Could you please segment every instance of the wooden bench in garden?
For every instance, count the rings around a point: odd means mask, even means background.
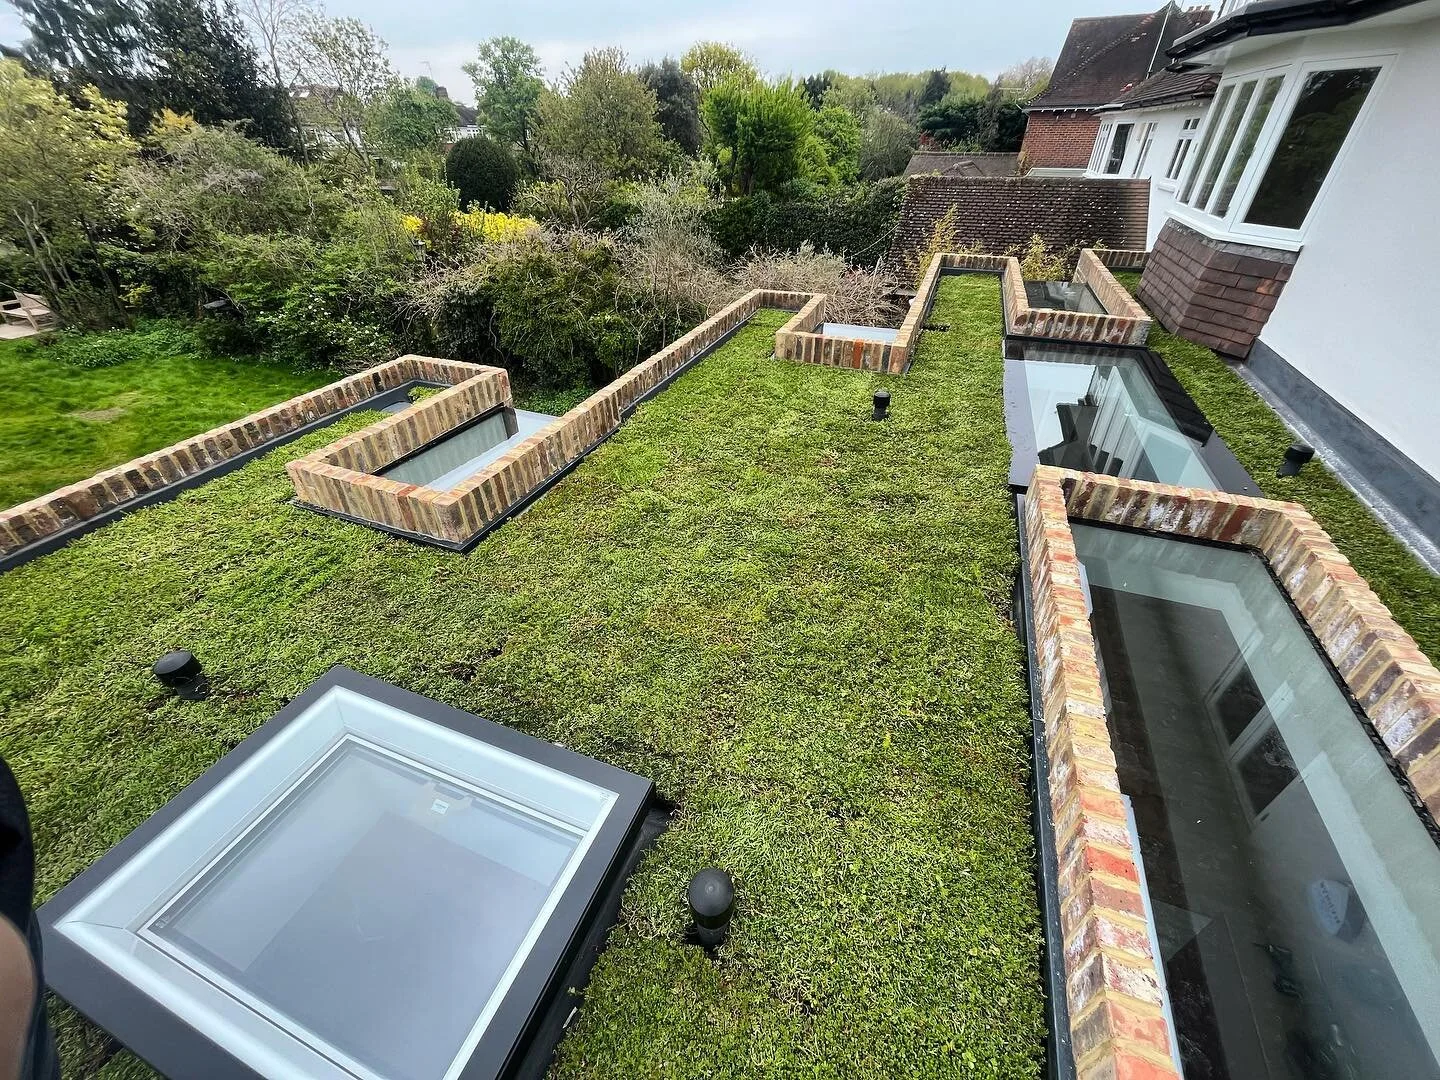
[[[27,324],[37,331],[43,330],[54,324],[54,314],[41,296],[15,291],[11,301],[0,301],[0,314],[6,323],[16,323]]]

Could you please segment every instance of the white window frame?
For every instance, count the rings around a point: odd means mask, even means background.
[[[1129,153],[1131,144],[1130,136],[1137,125],[1134,121],[1117,121],[1113,125],[1110,139],[1097,165],[1097,171],[1103,176],[1122,176],[1125,158]],[[1120,159],[1113,172],[1107,168],[1114,149],[1114,141],[1118,139],[1122,130],[1126,130],[1126,144],[1122,151]]]
[[[1203,113],[1201,116],[1189,117],[1182,120],[1180,130],[1163,173],[1157,175],[1156,183],[1165,190],[1176,191],[1189,163],[1189,155],[1205,117]],[[1177,169],[1176,157],[1184,146],[1184,157],[1179,161]],[[1176,170],[1172,177],[1171,173],[1172,169]]]
[[[1087,172],[1099,174],[1101,166],[1108,155],[1112,130],[1115,126],[1112,121],[1103,121],[1099,127],[1087,168]]]
[[[1130,173],[1131,177],[1139,177],[1151,150],[1158,121],[1147,121],[1138,125],[1139,133],[1137,141],[1138,149],[1135,160]]]
[[[1363,128],[1383,89],[1397,54],[1397,52],[1336,53],[1284,64],[1263,65],[1227,73],[1217,88],[1217,97],[1227,87],[1235,87],[1225,112],[1229,111],[1245,83],[1255,81],[1255,90],[1218,171],[1216,187],[1208,195],[1213,201],[1243,136],[1243,132],[1268,77],[1280,75],[1285,79],[1270,109],[1223,216],[1212,215],[1203,208],[1176,201],[1170,216],[1204,235],[1223,240],[1256,241],[1281,250],[1300,250],[1319,209],[1354,145],[1356,134]],[[1377,76],[1298,229],[1250,224],[1244,220],[1263,174],[1268,167],[1307,78],[1318,71],[1379,67]],[[1212,143],[1202,161],[1193,150],[1176,188],[1181,192],[1208,163],[1216,148]],[[1226,121],[1222,111],[1211,107],[1208,123],[1196,131],[1196,136]],[[1200,191],[1198,182],[1191,196]]]

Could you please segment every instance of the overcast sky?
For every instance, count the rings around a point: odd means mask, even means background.
[[[388,43],[394,64],[406,76],[430,74],[462,102],[470,102],[474,94],[460,66],[473,56],[477,42],[496,35],[514,35],[535,45],[552,78],[592,47],[619,44],[638,62],[679,54],[697,39],[732,41],[756,57],[766,73],[803,75],[830,68],[856,74],[944,67],[992,76],[1012,63],[1035,55],[1056,56],[1073,17],[1154,10],[1161,0],[1099,0],[1087,5],[1059,0],[687,0],[552,0],[548,2],[447,0],[332,0],[325,5],[330,14],[357,17],[373,26]],[[0,0],[0,42],[19,43],[24,29],[14,9]]]

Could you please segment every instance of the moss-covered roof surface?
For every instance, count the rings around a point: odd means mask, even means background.
[[[925,335],[911,374],[898,378],[790,364],[769,358],[782,313],[766,312],[651,402],[551,493],[462,558],[293,508],[282,464],[337,437],[321,431],[166,504],[140,512],[0,579],[0,746],[26,789],[36,827],[42,900],[109,848],[331,665],[341,663],[652,778],[678,813],[636,875],[555,1071],[573,1077],[901,1076],[1038,1077],[1042,1063],[1040,940],[1027,795],[1029,726],[1020,647],[1007,614],[1017,560],[1002,413],[999,283],[986,276],[945,279],[933,318],[952,329]],[[685,943],[684,882],[711,863],[733,871],[740,896],[733,936],[715,961]],[[69,1013],[59,1017],[67,1077],[143,1075],[145,1069]],[[193,649],[217,683],[210,701],[185,705],[159,691],[148,665],[173,646]],[[883,385],[895,394],[891,420],[870,421],[870,394]]]

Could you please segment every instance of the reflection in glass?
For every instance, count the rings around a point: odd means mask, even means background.
[[[1204,179],[1193,205],[1202,209],[1207,205],[1221,168],[1228,154],[1242,118],[1248,106],[1256,84],[1252,79],[1241,86],[1234,105],[1226,119],[1213,153],[1206,162]]]
[[[313,1045],[323,1043],[378,1075],[395,1080],[435,1080],[443,1076],[519,950],[581,839],[579,830],[457,784],[348,738],[292,793],[149,924],[147,933],[185,961]]]
[[[1018,365],[1024,379],[1038,460],[1043,464],[1188,486],[1215,487],[1217,483],[1196,449],[1195,435],[1203,442],[1210,432],[1185,432],[1162,402],[1151,380],[1132,356],[1116,356],[1090,363],[1025,360]]]
[[[1087,525],[1074,526],[1075,543],[1085,574],[1121,788],[1132,807],[1180,1056],[1190,1080],[1435,1078],[1440,1068],[1440,851],[1263,562],[1251,552]]]
[[[1307,77],[1246,215],[1246,222],[1257,225],[1295,229],[1300,228],[1380,71],[1376,67],[1313,72]]]
[[[1227,213],[1235,190],[1254,149],[1256,142],[1273,106],[1275,99],[1284,80],[1284,76],[1274,76],[1266,80],[1242,135],[1210,212],[1217,217],[1222,217]]]
[[[1194,164],[1184,186],[1181,197],[1182,202],[1192,204],[1191,197],[1217,131],[1226,114],[1227,107],[1234,91],[1233,84],[1221,87],[1211,111],[1211,120],[1193,157]]]

